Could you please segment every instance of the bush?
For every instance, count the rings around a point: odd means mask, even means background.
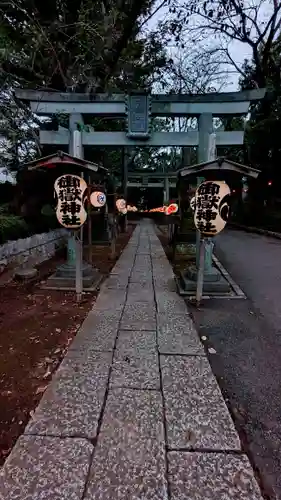
[[[28,226],[24,220],[24,219],[18,216],[10,215],[0,212],[0,245],[10,240],[15,240],[20,238],[24,238],[29,236],[29,230]]]

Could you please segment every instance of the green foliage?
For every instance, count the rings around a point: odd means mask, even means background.
[[[23,87],[75,92],[85,92],[92,96],[97,92],[127,91],[134,88],[150,89],[152,84],[160,79],[168,62],[163,42],[156,33],[145,34],[140,31],[144,20],[149,15],[157,0],[109,0],[105,2],[98,0],[50,0],[47,5],[40,0],[17,0],[2,3],[0,7],[0,61],[1,65],[0,78],[0,134],[6,138],[5,150],[7,154],[2,160],[2,166],[15,170],[19,169],[19,164],[45,154],[45,148],[40,147],[38,133],[32,122],[35,118],[25,105],[13,98],[11,90],[19,86]],[[118,151],[113,152],[99,148],[88,148],[89,160],[103,162],[115,172],[120,172],[122,154]],[[85,124],[86,129],[90,125],[97,130],[124,130],[124,120],[103,120],[91,117]],[[53,119],[53,124],[68,127],[68,116],[61,112]],[[36,118],[36,125],[40,126],[40,120]]]
[[[281,145],[280,141],[281,133],[281,78],[280,69],[276,72],[276,64],[270,64],[265,70],[264,75],[268,92],[263,101],[252,106],[251,115],[251,119],[247,124],[245,136],[246,152],[246,156],[245,161],[251,164],[262,171],[259,184],[255,183],[251,191],[256,200],[258,194],[254,192],[258,189],[264,195],[259,197],[262,204],[265,198],[269,198],[273,195],[280,196],[280,187],[281,175],[280,171],[281,153]],[[254,62],[250,63],[246,61],[244,66],[245,76],[240,82],[241,89],[253,88],[253,84],[258,78],[257,68]],[[280,54],[276,52],[274,43],[270,57],[276,59],[276,63],[280,58]],[[266,188],[269,178],[272,182],[272,187],[269,194]],[[277,39],[276,44],[280,43],[281,39],[279,36],[279,43]]]
[[[132,81],[132,73],[138,73],[140,80],[149,76],[159,67],[165,65],[165,57],[158,56],[162,46],[155,36],[148,40],[139,36],[142,16],[147,16],[154,4],[154,0],[125,0],[118,2],[111,0],[104,2],[97,0],[67,0],[63,3],[59,0],[51,0],[46,4],[40,0],[31,1],[27,0],[4,2],[1,7],[1,32],[0,43],[2,70],[2,76],[30,87],[41,86],[63,91],[67,90],[93,93],[111,89],[113,83],[112,78],[116,78],[121,87]]]
[[[24,219],[18,216],[6,214],[4,213],[0,213],[0,245],[10,240],[15,240],[21,238],[27,237],[29,234],[29,230],[28,226],[24,220]]]

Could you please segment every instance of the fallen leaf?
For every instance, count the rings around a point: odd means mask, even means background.
[[[61,333],[61,329],[57,328],[54,330],[58,333]]]
[[[6,390],[8,391],[2,391],[1,394],[3,396],[8,396],[12,394],[12,391]]]
[[[52,373],[49,367],[48,368],[43,376],[43,379],[45,379]]]
[[[208,348],[208,352],[211,354],[215,354],[216,352],[216,350],[215,349],[211,347],[212,348]]]
[[[36,395],[39,394],[43,393],[46,389],[48,385],[49,384],[45,384],[45,385],[38,387],[35,393]]]

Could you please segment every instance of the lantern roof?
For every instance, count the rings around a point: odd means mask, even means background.
[[[190,166],[177,170],[178,178],[194,175],[193,176],[205,171],[215,171],[213,170],[222,171],[232,171],[248,177],[257,178],[260,172],[261,171],[252,167],[246,166],[225,158],[221,157],[214,160],[209,161],[194,165]]]
[[[81,168],[81,169],[105,175],[109,173],[108,169],[107,169],[96,163],[91,162],[87,160],[72,156],[69,154],[62,151],[58,151],[51,155],[44,157],[38,158],[32,161],[26,163],[21,167],[27,167],[28,170],[47,169],[56,167],[60,165],[66,165],[66,164]]]

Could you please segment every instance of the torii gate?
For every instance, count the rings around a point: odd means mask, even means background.
[[[128,95],[120,94],[97,94],[93,96],[86,94],[51,92],[17,89],[15,93],[16,97],[29,103],[33,112],[40,115],[52,115],[63,113],[69,116],[69,128],[60,127],[56,130],[40,130],[40,141],[42,145],[46,144],[60,147],[67,144],[70,155],[84,158],[84,149],[88,146],[110,146],[121,147],[127,150],[131,147],[164,147],[175,146],[184,148],[194,146],[198,147],[197,159],[200,164],[210,159],[210,140],[214,133],[213,118],[247,115],[251,103],[263,99],[266,89],[257,89],[240,92],[212,93],[201,95],[177,94],[150,94],[142,92],[134,92]],[[158,117],[198,117],[198,131],[178,132],[155,132],[151,130],[151,116]],[[109,131],[97,132],[83,125],[83,115],[117,118],[127,118],[127,131],[113,132]],[[242,145],[244,140],[244,130],[239,131],[218,131],[215,135],[216,146]],[[124,155],[123,190],[125,197],[127,194],[128,170],[128,155]],[[80,146],[75,148],[75,143]]]

